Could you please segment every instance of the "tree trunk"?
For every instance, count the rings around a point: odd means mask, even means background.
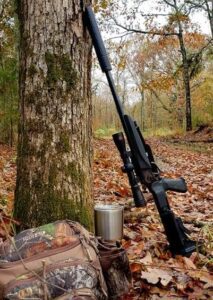
[[[68,218],[79,221],[86,226],[90,228],[92,217],[91,176],[91,108],[90,81],[91,57],[91,44],[89,36],[83,24],[82,12],[84,8],[79,4],[87,1],[61,0],[54,1],[44,0],[18,0],[18,12],[20,24],[20,98],[20,115],[17,166],[17,178],[15,196],[15,218],[21,220],[24,226],[35,226],[60,219]]]
[[[207,13],[210,25],[212,39],[213,37],[213,0],[205,0],[206,8]],[[211,3],[210,5],[208,4]]]
[[[182,57],[183,67],[183,76],[185,95],[186,114],[186,131],[188,131],[192,130],[192,126],[191,107],[191,98],[190,85],[189,68],[187,58],[186,50],[184,44],[182,31],[182,27],[179,21],[179,34],[178,36],[180,47]]]
[[[191,107],[191,97],[190,84],[189,67],[186,50],[183,37],[183,30],[182,26],[181,21],[179,18],[180,12],[178,9],[177,5],[176,0],[174,0],[174,7],[176,11],[177,17],[178,30],[179,30],[178,34],[178,38],[180,46],[180,49],[182,57],[183,67],[183,77],[185,94],[186,116],[186,131],[188,131],[192,130],[192,126]]]
[[[141,109],[140,118],[141,116],[140,121],[140,123],[142,131],[142,133],[145,129],[145,94],[144,90],[140,90],[141,102]]]

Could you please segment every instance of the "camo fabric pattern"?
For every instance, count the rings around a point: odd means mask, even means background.
[[[41,273],[40,278],[32,277],[32,275],[26,275],[21,277],[16,280],[15,284],[12,284],[8,291],[6,292],[5,299],[11,300],[16,299],[44,299],[44,292],[48,299],[67,299],[73,300],[82,299],[106,299],[101,290],[101,288],[98,282],[97,274],[97,270],[89,264],[77,264],[74,262],[63,262],[71,265],[67,266],[59,266],[52,270],[48,271],[48,269],[44,280]],[[81,295],[81,289],[90,291],[85,294],[85,292],[82,292],[82,298]],[[67,297],[58,297],[66,293]],[[90,294],[94,296],[89,297]]]
[[[0,263],[7,262],[13,262],[21,259],[29,258],[44,251],[54,249],[68,245],[75,244],[78,240],[78,238],[73,230],[66,221],[59,221],[35,228],[23,231],[18,234],[10,241],[5,242],[0,245]]]
[[[52,223],[36,228],[23,231],[14,237],[12,241],[9,239],[0,246],[0,299],[5,299],[9,300],[18,299],[46,299],[50,300],[54,299],[77,300],[97,299],[104,300],[108,299],[107,290],[100,263],[96,246],[96,239],[83,227],[79,223],[67,220],[53,222]]]

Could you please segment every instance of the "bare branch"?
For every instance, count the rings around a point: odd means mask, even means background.
[[[175,10],[177,8],[175,4],[173,4],[166,0],[163,0],[166,4],[174,8]]]
[[[125,36],[133,34],[133,32],[125,32],[119,35],[108,38],[104,40],[105,42],[116,39],[125,37]]]
[[[162,106],[162,108],[170,113],[174,112],[166,106],[162,101],[161,99],[157,93],[154,89],[149,87],[149,88],[153,94],[154,94],[156,98]]]
[[[157,93],[155,89],[154,89],[149,85],[145,83],[144,85],[143,83],[143,86],[153,93],[159,103],[161,104],[162,108],[170,113],[174,112],[173,111],[173,110],[168,108],[163,102]]]
[[[153,30],[148,31],[136,29],[122,25],[115,20],[115,18],[113,18],[113,20],[116,26],[117,26],[129,32],[136,33],[144,34],[148,34],[164,36],[178,36],[179,34],[175,32],[168,32],[152,31]]]
[[[186,2],[187,4],[191,4],[191,9],[190,7],[191,11],[193,9],[200,8],[206,10],[206,7],[205,9],[204,4],[207,2],[203,1],[202,3],[197,2],[195,3],[194,1],[188,0]]]
[[[164,13],[166,14],[162,13],[150,14],[141,14],[143,13],[139,14],[143,17],[151,17],[166,16],[170,16],[173,14],[168,13]]]
[[[194,56],[193,59],[193,61],[200,61],[202,56],[201,56],[204,50],[211,44],[212,44],[213,39],[210,39],[206,45],[205,45],[201,48],[199,50]],[[190,78],[192,77],[196,68],[197,64],[190,70]]]

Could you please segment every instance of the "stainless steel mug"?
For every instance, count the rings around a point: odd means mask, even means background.
[[[118,205],[110,204],[112,205],[107,205],[97,204],[94,209],[95,227],[95,235],[98,236],[102,237],[104,240],[109,241],[113,241],[122,239],[123,235],[123,207]]]

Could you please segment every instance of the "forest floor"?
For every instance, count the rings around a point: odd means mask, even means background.
[[[151,147],[164,177],[184,177],[187,183],[188,191],[184,194],[170,192],[168,198],[173,211],[182,218],[185,225],[191,232],[191,238],[197,241],[201,241],[203,245],[199,252],[194,252],[189,258],[178,256],[173,258],[167,248],[167,243],[160,220],[151,195],[147,192],[145,196],[147,203],[147,208],[135,208],[132,199],[126,175],[121,172],[122,163],[118,153],[111,139],[94,139],[94,195],[96,203],[118,203],[124,206],[125,221],[124,228],[123,246],[127,251],[133,276],[133,287],[131,292],[122,299],[210,299],[213,295],[213,227],[212,222],[213,178],[213,156],[212,131],[209,133],[207,128],[184,136],[165,138],[151,138],[147,140]],[[15,186],[16,160],[15,150],[0,144],[0,204],[1,218],[9,225],[9,221],[6,216],[11,216]],[[4,228],[0,224],[0,237],[5,238]]]
[[[124,214],[125,218],[123,246],[127,251],[133,276],[133,288],[129,295],[122,299],[128,300],[133,299],[213,299],[213,293],[213,213],[212,209],[213,191],[213,155],[212,132],[206,131],[188,134],[184,136],[169,137],[161,139],[153,138],[147,140],[153,150],[155,157],[163,176],[172,178],[183,177],[187,181],[188,191],[184,194],[170,192],[168,196],[169,202],[174,212],[181,217],[185,225],[191,232],[191,238],[196,241],[201,241],[203,245],[199,252],[194,252],[189,258],[178,256],[173,258],[167,248],[167,243],[159,217],[151,194],[146,192],[147,208],[135,208],[128,183],[127,176],[120,171],[122,163],[117,150],[111,140],[107,139],[95,140],[94,169],[95,199],[96,203],[118,203],[124,206]]]

